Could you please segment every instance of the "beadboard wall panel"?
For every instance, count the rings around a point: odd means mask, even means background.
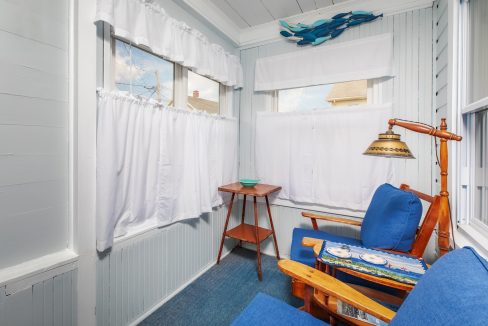
[[[395,77],[374,80],[372,84],[373,103],[393,103],[393,117],[423,122],[429,124],[433,124],[433,8],[425,8],[397,14],[348,30],[338,38],[331,41],[330,45],[385,33],[392,33],[394,37],[394,65]],[[256,116],[259,111],[271,111],[273,107],[273,92],[254,92],[254,71],[256,59],[288,52],[303,50],[295,44],[285,41],[280,41],[240,51],[244,72],[244,87],[241,92],[240,113],[240,177],[255,177],[255,126]],[[406,183],[414,188],[427,193],[432,193],[433,146],[431,137],[407,131],[401,128],[395,128],[396,132],[400,133],[418,159],[412,160],[395,160],[396,184]],[[274,205],[271,211],[275,212],[274,221],[281,251],[284,257],[288,253],[293,228],[300,226],[311,228],[309,221],[304,221],[300,214],[302,209],[290,202],[291,207]],[[357,230],[337,225],[322,224],[323,229],[343,235],[357,234]],[[432,240],[426,255],[427,260],[435,258]],[[266,253],[275,254],[268,241],[263,247]],[[388,124],[385,120],[385,131]]]
[[[76,325],[77,313],[76,309],[77,305],[77,268],[35,284],[27,288],[12,294],[6,295],[6,287],[0,287],[0,325],[5,326],[27,326],[31,325],[42,326],[63,326]]]
[[[209,214],[205,214],[199,218],[173,224],[166,227],[151,230],[141,235],[115,243],[112,249],[108,254],[99,257],[97,265],[97,325],[128,325],[134,323],[142,316],[170,298],[178,292],[198,275],[213,265],[216,261],[227,210],[227,206],[221,206]],[[229,228],[238,225],[240,208],[236,207],[229,223]],[[228,253],[237,243],[231,239],[226,239],[223,255]]]

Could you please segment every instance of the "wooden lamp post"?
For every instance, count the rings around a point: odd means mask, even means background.
[[[438,245],[441,256],[449,251],[449,230],[451,219],[451,215],[449,201],[449,194],[447,190],[448,160],[448,151],[447,140],[461,141],[462,137],[447,131],[446,119],[444,117],[441,121],[440,130],[428,125],[417,122],[404,121],[400,119],[391,119],[388,121],[389,127],[388,131],[379,135],[379,138],[372,143],[364,153],[366,155],[389,157],[406,158],[413,159],[414,157],[405,143],[400,140],[400,135],[393,132],[393,126],[399,126],[412,131],[433,136],[440,139],[440,159],[441,189],[439,195],[436,195],[429,214],[437,215],[438,227]]]

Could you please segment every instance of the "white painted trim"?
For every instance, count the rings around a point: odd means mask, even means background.
[[[17,282],[28,279],[35,279],[35,276],[51,271],[57,275],[62,273],[55,270],[64,265],[78,261],[78,255],[72,250],[67,249],[62,251],[61,251],[30,260],[26,262],[0,270],[0,287],[6,285],[8,286]],[[34,282],[30,285],[36,284]]]
[[[68,49],[68,79],[69,81],[68,96],[68,168],[68,239],[67,248],[73,250],[75,246],[75,216],[74,212],[75,202],[75,179],[74,175],[77,167],[76,160],[76,127],[75,86],[75,56],[73,55],[75,50],[75,17],[74,0],[69,0],[69,25],[68,40],[69,44]]]
[[[465,106],[462,108],[461,113],[462,114],[474,113],[485,109],[488,107],[488,97],[482,99]]]
[[[69,261],[65,264],[55,268],[41,272],[35,274],[29,277],[22,279],[18,281],[8,283],[5,287],[5,292],[6,296],[14,294],[23,290],[29,288],[38,283],[51,279],[55,277],[76,269],[78,265],[78,260]]]
[[[171,294],[155,305],[140,316],[129,324],[129,326],[135,326],[139,324],[153,313],[179,293],[196,280],[211,268],[216,265],[216,261],[209,264],[201,271],[181,286],[177,289]],[[221,259],[225,258],[229,254],[230,254],[232,250],[229,250],[228,252],[222,255]]]
[[[183,0],[183,2],[191,8],[204,19],[215,27],[231,40],[235,45],[239,45],[240,34],[241,30],[220,8],[211,1],[191,0]]]
[[[472,247],[481,255],[486,259],[488,259],[488,238],[485,234],[481,233],[475,228],[469,225],[460,225],[457,230],[454,231],[457,248],[461,248],[467,246]]]

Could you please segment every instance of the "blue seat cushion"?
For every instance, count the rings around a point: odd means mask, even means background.
[[[251,302],[233,322],[231,326],[257,326],[261,325],[272,326],[290,325],[313,326],[323,326],[328,324],[320,320],[315,318],[309,314],[289,305],[282,301],[262,293],[258,293]]]
[[[390,326],[399,325],[488,325],[488,263],[471,248],[466,247],[449,253],[438,260],[433,265],[420,280],[404,302],[391,322]]]
[[[295,228],[293,231],[291,248],[290,257],[293,260],[304,264],[313,267],[315,266],[315,258],[312,247],[304,247],[301,245],[303,237],[310,237],[325,240],[336,242],[339,242],[351,245],[362,246],[361,241],[359,240],[347,237],[334,235],[324,231],[314,230],[309,229]]]
[[[364,217],[361,228],[361,240],[364,246],[370,248],[374,248],[391,249],[399,251],[407,252],[411,249],[422,214],[422,205],[418,197],[413,193],[399,189],[389,184],[383,184],[377,188]]]

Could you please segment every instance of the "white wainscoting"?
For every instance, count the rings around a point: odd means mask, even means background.
[[[151,230],[141,235],[116,243],[110,253],[98,259],[97,268],[97,325],[126,325],[138,323],[151,312],[168,300],[202,273],[215,264],[217,256],[227,211],[227,206],[222,206],[199,218],[173,224],[166,227]],[[232,227],[238,224],[239,208],[235,208],[228,227]],[[235,240],[227,239],[225,243],[223,254],[227,254],[236,244]]]
[[[40,326],[62,326],[77,325],[77,269],[73,269],[40,282],[14,293],[7,295],[8,291],[8,285],[0,288],[0,325],[5,326],[33,325]]]
[[[433,8],[425,8],[385,17],[377,21],[348,30],[330,44],[343,42],[384,33],[394,33],[394,67],[396,76],[390,79],[374,81],[373,90],[374,103],[393,103],[394,117],[423,122],[429,124],[433,123],[433,31]],[[272,92],[254,92],[254,67],[257,58],[301,50],[296,44],[280,41],[241,51],[241,60],[244,70],[244,87],[241,92],[240,100],[240,167],[239,176],[244,177],[253,177],[255,173],[254,161],[255,127],[255,118],[258,111],[272,111]],[[418,190],[432,194],[433,152],[432,137],[407,131],[401,128],[395,128],[406,142],[417,158],[416,160],[395,160],[395,166],[397,183],[406,183]],[[300,215],[300,209],[282,206],[273,206],[274,221],[278,236],[280,248],[284,257],[289,251],[293,227],[305,226],[311,228],[309,220],[304,222]],[[337,226],[325,225],[326,230],[342,235],[350,235],[351,229]],[[432,260],[435,253],[434,244],[432,240],[426,252],[426,260]],[[269,243],[264,246],[265,252],[270,253],[274,252]],[[385,131],[388,124],[385,120]]]
[[[271,205],[271,212],[273,219],[274,226],[281,258],[289,258],[291,245],[293,228],[298,227],[313,229],[310,220],[301,216],[301,212],[311,210],[275,205]],[[332,223],[318,220],[319,228],[334,233],[355,238],[359,238],[359,228],[350,226],[346,226],[336,223]],[[262,203],[258,203],[259,225],[263,227],[270,228],[265,202]],[[275,256],[275,252],[272,237],[270,237],[261,243],[261,252],[271,256]],[[246,223],[254,224],[252,201],[247,201],[246,212]],[[255,250],[255,245],[244,244],[245,248]],[[242,200],[239,200],[239,206],[242,206]]]

